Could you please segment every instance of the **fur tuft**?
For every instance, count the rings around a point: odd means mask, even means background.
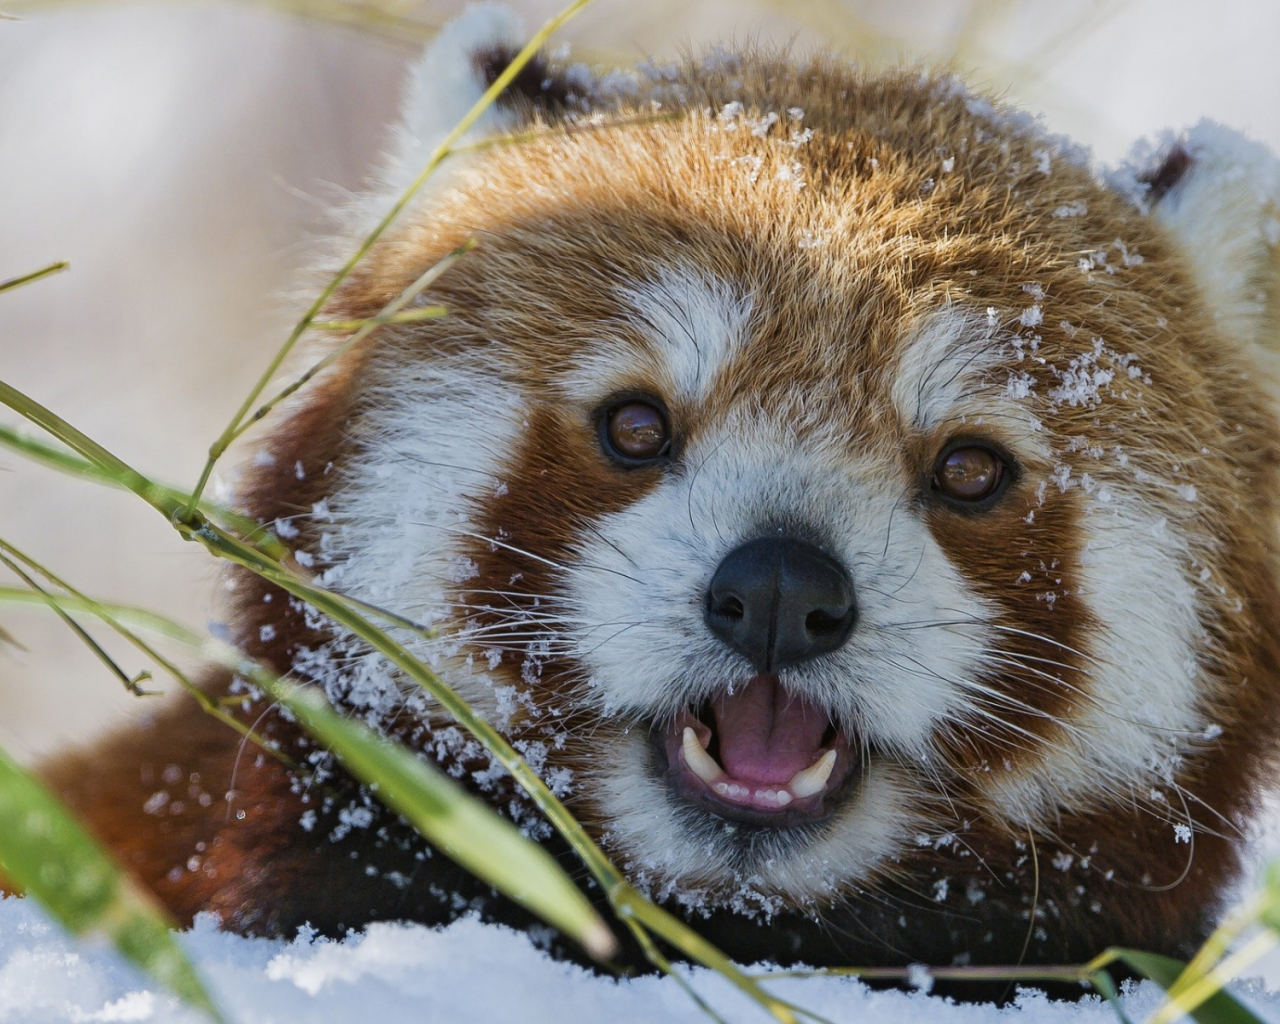
[[[382,177],[382,190],[389,196],[398,195],[417,177],[441,142],[492,84],[494,55],[519,52],[525,37],[523,25],[506,5],[495,3],[474,4],[442,30],[410,70],[400,119]],[[463,139],[462,144],[510,129],[517,121],[512,113],[499,104],[489,109]]]
[[[1266,147],[1225,126],[1204,120],[1175,142],[1166,145],[1157,165],[1138,178],[1147,184],[1155,218],[1171,232],[1195,270],[1195,276],[1218,325],[1227,334],[1240,341],[1280,351],[1280,162]]]

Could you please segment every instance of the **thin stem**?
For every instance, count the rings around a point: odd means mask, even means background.
[[[70,265],[69,261],[59,261],[25,275],[0,282],[0,293],[31,283],[52,275],[69,269]]]
[[[312,330],[344,333],[359,330],[367,325],[380,326],[391,324],[404,324],[439,319],[447,315],[447,309],[442,306],[432,306],[403,312],[390,316],[377,315],[373,317],[356,320],[337,320],[315,321],[310,325]]]
[[[629,919],[624,921],[648,961],[655,966],[665,975],[673,979],[708,1017],[717,1024],[728,1024],[693,987],[691,983],[680,973],[662,953],[646,930],[636,921]]]
[[[294,762],[252,729],[224,710],[222,702],[211,697],[198,686],[174,663],[123,624],[132,619],[142,628],[165,635],[187,646],[199,646],[201,638],[172,621],[141,608],[90,599],[46,568],[8,543],[0,539],[0,546],[66,593],[56,595],[0,586],[0,603],[51,604],[60,614],[79,611],[93,616],[107,625],[171,676],[193,697],[204,712],[235,731],[287,766],[294,767]]]
[[[12,550],[8,544],[0,539],[0,562],[27,585],[33,593],[38,595],[90,651],[105,665],[109,672],[119,679],[127,691],[135,696],[158,696],[156,692],[143,690],[140,684],[151,679],[151,673],[146,670],[130,677],[89,633],[65,611],[55,597],[47,591],[19,565],[3,551]]]
[[[18,431],[0,423],[0,444],[17,451],[29,458],[59,471],[98,483],[116,487],[125,486],[116,477],[93,461],[81,457],[63,447],[47,444],[35,438],[25,436]],[[287,557],[289,550],[269,529],[249,517],[207,500],[201,502],[199,511],[228,527],[276,559]],[[165,495],[167,501],[187,502],[187,492],[150,479],[148,483],[157,493]]]
[[[470,240],[429,268],[376,316],[365,321],[350,338],[311,367],[299,377],[254,411],[231,435],[232,442],[268,414],[281,402],[304,386],[318,374],[338,360],[382,324],[439,317],[440,313],[433,313],[430,318],[413,314],[427,311],[412,311],[401,321],[395,319],[407,305],[451,267],[460,257],[475,247],[475,240]]]
[[[210,448],[207,461],[182,513],[184,517],[193,515],[214,468],[236,435],[244,420],[298,341],[319,313],[450,153],[457,142],[493,104],[522,70],[537,54],[550,36],[561,26],[589,4],[592,0],[576,0],[547,22],[530,40],[434,151],[423,170],[393,205],[306,311],[239,408],[227,427]]]
[[[625,922],[636,921],[697,962],[718,972],[783,1024],[797,1024],[795,1017],[786,1004],[765,992],[755,978],[739,969],[723,952],[687,925],[642,896],[613,866],[574,820],[574,824],[584,843],[589,844],[601,858],[615,882],[610,886],[597,876],[605,888],[615,912]],[[565,836],[572,844],[573,838]]]

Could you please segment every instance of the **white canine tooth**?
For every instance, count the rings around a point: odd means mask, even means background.
[[[822,791],[831,775],[837,756],[835,750],[828,750],[824,755],[807,768],[796,773],[787,785],[794,797],[801,799],[815,795]]]
[[[682,751],[687,765],[696,776],[706,783],[711,784],[724,775],[724,770],[707,752],[699,742],[692,727],[685,727],[682,736]]]

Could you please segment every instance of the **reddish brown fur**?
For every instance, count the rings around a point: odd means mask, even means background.
[[[444,323],[384,330],[310,393],[266,445],[276,459],[247,488],[248,509],[265,522],[300,514],[304,548],[318,537],[305,513],[330,491],[326,467],[372,457],[362,387],[405,364],[501,339],[531,407],[519,449],[505,454],[507,492],[476,511],[480,537],[467,550],[481,573],[460,591],[510,590],[517,574],[530,600],[556,586],[547,561],[571,561],[584,528],[658,487],[661,469],[619,473],[600,457],[589,411],[566,403],[553,384],[605,322],[618,327],[617,285],[646,278],[656,255],[696,254],[698,266],[754,295],[760,317],[700,408],[671,408],[684,445],[715,428],[745,399],[790,418],[797,440],[825,436],[839,423],[851,451],[871,450],[896,461],[924,504],[934,457],[953,427],[916,437],[884,397],[904,335],[947,300],[976,311],[1026,307],[1025,283],[1036,281],[1052,301],[1054,322],[1039,326],[1041,364],[1023,366],[1043,394],[1090,335],[1137,352],[1153,387],[1136,380],[1100,408],[1058,408],[1052,427],[1055,437],[1092,436],[1191,472],[1201,499],[1188,511],[1152,483],[1145,499],[1185,521],[1192,556],[1226,586],[1204,613],[1202,710],[1223,736],[1187,758],[1176,782],[1206,813],[1193,852],[1169,840],[1173,820],[1135,802],[1064,808],[1039,834],[993,817],[982,797],[991,772],[1016,772],[1058,744],[1089,685],[1088,647],[1099,626],[1079,592],[1083,507],[1079,489],[1036,499],[1035,486],[1055,465],[1024,463],[1002,506],[982,516],[932,504],[924,517],[954,566],[1028,635],[1005,641],[1007,649],[1059,665],[1060,688],[1017,668],[994,671],[984,682],[1037,708],[1003,715],[1020,732],[954,728],[943,739],[957,842],[909,850],[812,922],[802,911],[765,930],[721,910],[705,926],[736,955],[860,962],[1014,961],[1078,961],[1113,943],[1184,955],[1211,923],[1224,884],[1238,872],[1237,828],[1252,814],[1257,780],[1270,772],[1280,699],[1280,614],[1275,577],[1276,425],[1262,393],[1240,384],[1245,365],[1200,306],[1184,263],[1157,228],[1068,162],[1041,174],[1034,134],[997,134],[985,117],[912,73],[865,80],[830,62],[801,69],[764,60],[747,73],[685,74],[684,120],[570,131],[551,128],[525,144],[495,148],[462,173],[423,215],[380,246],[339,295],[335,316],[372,316],[436,261],[475,234],[481,246],[431,292],[452,313]],[[282,767],[184,702],[82,756],[61,757],[46,774],[181,919],[211,908],[238,930],[272,933],[308,921],[330,929],[383,917],[446,918],[446,900],[360,880],[363,859],[420,870],[414,840],[388,815],[382,833],[335,845],[296,827],[307,797]],[[281,593],[237,574],[233,618],[238,640],[250,653],[287,672],[298,648],[320,642]],[[800,107],[815,139],[794,152],[808,178],[802,191],[774,178],[783,158],[746,132],[725,133],[697,112],[732,100],[755,112]],[[551,658],[539,683],[524,683],[515,664],[500,670],[596,738],[622,734],[623,722],[591,720],[573,709],[574,666]],[[1118,235],[1145,262],[1086,276],[1075,261]],[[1062,462],[1132,490],[1135,484],[1083,452],[1057,452]],[[294,759],[310,749],[292,727],[268,714],[261,727]],[[983,876],[998,883],[979,908],[960,885],[934,892],[935,881]],[[798,224],[828,229],[839,250],[795,248]],[[387,726],[421,747],[444,722],[409,720]],[[609,808],[579,796],[570,803],[599,833],[609,829]],[[753,186],[733,160],[747,153],[765,161]],[[1053,209],[1087,198],[1088,216],[1055,219]],[[174,794],[161,814],[142,809],[158,790]],[[596,754],[577,746],[565,762],[589,769]],[[802,408],[791,408],[796,381],[811,382]],[[197,773],[207,807],[183,795]],[[477,598],[472,621],[501,620]],[[476,892],[444,868],[431,877]],[[1071,855],[1066,869],[1047,866],[1054,855]],[[349,780],[326,783],[349,796]]]

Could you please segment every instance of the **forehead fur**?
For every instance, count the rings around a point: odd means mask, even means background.
[[[485,150],[357,276],[341,301],[354,313],[373,313],[452,248],[473,237],[480,246],[432,292],[452,313],[442,327],[410,329],[382,348],[394,359],[427,349],[497,341],[531,390],[571,375],[604,333],[637,344],[634,294],[680,276],[697,275],[704,288],[732,290],[752,319],[737,364],[715,390],[725,401],[747,388],[766,402],[798,381],[828,386],[848,411],[869,387],[881,391],[905,337],[946,303],[956,304],[1030,346],[1017,372],[1024,388],[1064,396],[1052,409],[1064,433],[1079,433],[1097,417],[1090,401],[1072,401],[1072,386],[1097,337],[1119,358],[1160,374],[1180,400],[1177,421],[1202,394],[1206,416],[1214,404],[1208,389],[1181,388],[1221,362],[1197,359],[1195,339],[1209,330],[1181,266],[1154,224],[1094,181],[1088,169],[1029,124],[941,80],[906,73],[874,80],[822,60],[800,70],[768,61],[720,75],[693,72],[664,90],[660,113],[624,107],[601,123],[548,126],[532,138]],[[1144,395],[1144,418],[1163,420],[1160,395]],[[1176,313],[1183,351],[1174,353],[1168,319]]]
[[[638,391],[662,396],[690,446],[744,414],[757,413],[828,450],[897,458],[911,481],[949,438],[976,431],[1016,453],[1025,473],[1023,496],[988,524],[938,530],[957,566],[1000,599],[1027,606],[1027,596],[1008,593],[1010,558],[982,552],[1015,543],[1043,561],[1047,587],[1085,589],[1051,567],[1080,568],[1084,510],[1122,491],[1177,525],[1187,556],[1205,562],[1250,460],[1237,426],[1264,422],[1256,396],[1233,386],[1237,372],[1159,227],[1096,181],[1085,165],[1028,121],[965,93],[950,80],[905,73],[872,79],[825,60],[800,69],[766,60],[722,73],[694,67],[660,89],[661,108],[623,104],[599,121],[547,125],[474,154],[353,279],[340,300],[348,315],[372,315],[446,253],[473,237],[479,243],[428,295],[450,309],[446,320],[387,331],[367,353],[379,387],[365,389],[363,402],[395,390],[405,367],[456,357],[503,381],[532,405],[507,462],[536,465],[568,493],[584,491],[573,514],[589,516],[593,501],[624,508],[654,484],[635,477],[619,484],[589,459],[569,474],[565,441],[612,395]],[[1193,463],[1201,494],[1191,501],[1182,478]],[[1058,626],[1073,613],[1065,600],[1056,606]]]
[[[382,334],[369,357],[392,374],[405,362],[476,348],[529,398],[558,402],[569,392],[585,409],[617,389],[650,389],[669,398],[662,373],[702,375],[687,430],[746,403],[786,419],[800,432],[840,427],[854,443],[900,445],[903,428],[945,435],[965,420],[951,401],[957,379],[1003,390],[1011,400],[1010,436],[1044,431],[1038,450],[1045,485],[1067,489],[1112,477],[1180,520],[1198,519],[1192,542],[1204,541],[1242,477],[1270,472],[1245,440],[1270,417],[1256,393],[1234,386],[1242,371],[1204,312],[1183,264],[1155,223],[1096,181],[1083,163],[1025,118],[968,94],[951,80],[906,72],[872,79],[825,58],[801,68],[769,59],[747,58],[718,69],[693,64],[595,121],[553,124],[479,152],[356,274],[338,301],[347,315],[372,315],[444,254],[471,238],[479,244],[427,297],[449,307],[448,319]],[[915,377],[940,399],[905,423],[905,382]],[[706,365],[692,365],[679,337],[692,319],[705,331]],[[1182,501],[1178,480],[1192,463],[1203,485],[1199,502]],[[1127,466],[1132,453],[1143,455],[1139,473]],[[686,308],[662,301],[679,292]]]

